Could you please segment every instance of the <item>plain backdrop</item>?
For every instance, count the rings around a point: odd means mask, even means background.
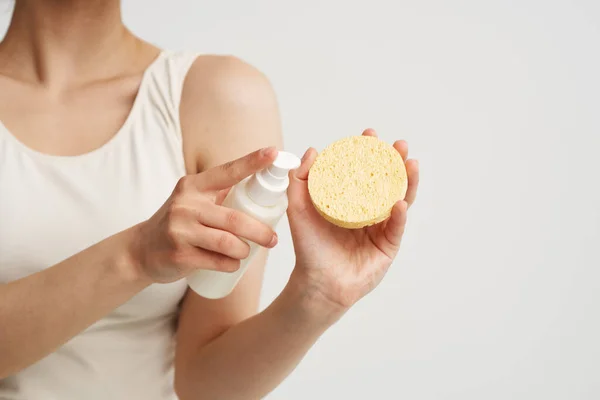
[[[423,179],[418,201],[412,210],[402,252],[379,288],[355,307],[318,342],[291,377],[269,396],[269,400],[340,399],[480,400],[531,399],[600,399],[600,177],[600,3],[596,0],[422,0],[418,1],[260,0],[124,0],[124,18],[134,32],[165,48],[238,55],[268,74],[280,99],[287,149],[301,155],[309,145],[320,149],[335,140],[373,126],[389,142],[402,137],[409,142],[412,155],[420,159]],[[281,242],[270,258],[263,297],[264,307],[281,291],[295,262],[286,222],[280,225]],[[10,14],[0,11],[0,34]]]

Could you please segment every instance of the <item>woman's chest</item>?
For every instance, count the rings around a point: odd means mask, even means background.
[[[175,182],[156,181],[152,185],[124,178],[125,172],[120,176],[106,173],[86,174],[76,172],[65,174],[55,171],[32,171],[29,175],[20,168],[12,170],[0,169],[0,281],[15,279],[40,270],[57,263],[86,248],[108,237],[143,221],[151,216],[167,198]]]
[[[106,238],[149,218],[167,199],[181,174],[181,170],[166,158],[152,153],[151,148],[147,149],[149,154],[132,154],[122,157],[115,154],[104,163],[90,165],[84,164],[69,166],[44,165],[10,152],[3,152],[0,144],[0,283],[6,283],[43,270]],[[177,282],[169,285],[154,285],[140,293],[113,313],[118,318],[149,318],[173,312],[185,292],[185,283]],[[145,157],[154,157],[153,163],[133,162]]]
[[[43,88],[16,83],[0,76],[0,124],[18,140],[26,146],[41,153],[63,156],[73,156],[87,153],[99,148],[112,139],[119,131],[131,113],[140,84],[141,76],[135,76],[100,85],[96,85],[76,90],[72,90],[59,96],[50,94]]]
[[[168,197],[177,180],[176,173],[170,176],[155,174],[149,171],[129,175],[126,171],[111,171],[110,167],[102,171],[71,171],[67,173],[52,169],[40,170],[24,168],[2,168],[0,163],[0,283],[6,283],[41,271],[104,239],[147,219],[157,210]],[[186,290],[185,282],[176,282],[168,285],[153,285],[137,295],[113,312],[105,322],[152,318],[173,313]]]

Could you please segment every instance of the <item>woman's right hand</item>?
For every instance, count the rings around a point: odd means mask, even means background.
[[[277,236],[271,227],[239,211],[230,209],[220,205],[230,188],[252,174],[272,164],[278,154],[276,148],[265,148],[238,159],[195,175],[188,175],[180,179],[170,197],[158,211],[149,219],[136,227],[133,261],[141,276],[153,282],[164,283],[172,282],[185,277],[197,269],[206,269],[229,272],[239,269],[240,261],[249,255],[249,246],[240,237],[268,248],[274,247],[277,242]]]

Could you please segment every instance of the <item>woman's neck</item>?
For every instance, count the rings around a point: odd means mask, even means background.
[[[123,60],[137,44],[137,39],[122,25],[120,0],[16,0],[12,19],[4,40],[0,44],[0,69],[18,80],[41,83],[48,87],[61,88],[92,79],[111,75],[112,66],[123,65]]]

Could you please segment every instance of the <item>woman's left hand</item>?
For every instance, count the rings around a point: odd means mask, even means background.
[[[308,190],[308,173],[317,155],[315,149],[309,149],[303,157],[301,168],[291,173],[290,179],[288,217],[296,255],[296,265],[289,284],[301,290],[303,299],[307,299],[312,310],[329,314],[340,315],[379,284],[398,252],[406,223],[407,210],[415,200],[419,177],[418,162],[414,160],[407,160],[408,150],[407,142],[397,140],[393,146],[401,155],[405,162],[408,178],[408,189],[404,200],[399,201],[393,208],[390,218],[383,222],[366,228],[350,230],[338,227],[325,220],[316,210],[311,201]],[[375,136],[374,130],[366,130],[362,135]]]

